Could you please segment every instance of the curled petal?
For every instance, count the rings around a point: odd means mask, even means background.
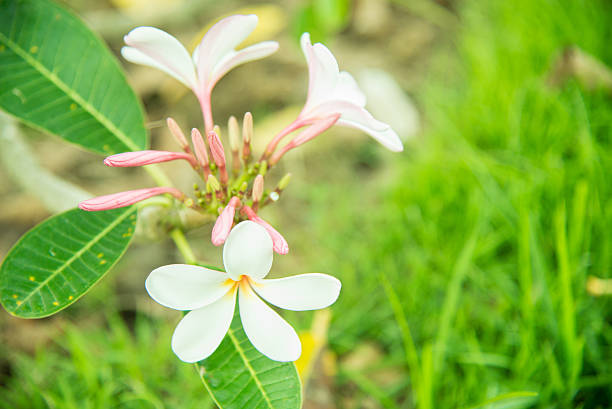
[[[336,301],[340,293],[341,285],[339,280],[329,275],[317,273],[304,274],[277,279],[266,279],[252,283],[252,288],[266,301],[280,308],[296,311],[301,311],[319,309],[327,307]]]
[[[241,275],[249,276],[256,280],[261,279],[267,275],[270,270],[273,259],[273,244],[269,234],[263,227],[256,223],[251,221],[243,221],[235,226],[231,231],[225,243],[223,251],[223,257],[225,269],[231,278],[235,280],[239,280]]]
[[[176,38],[161,30],[153,27],[138,27],[129,32],[124,38],[127,47],[123,47],[121,51],[124,58],[134,63],[146,65],[162,70],[192,89],[197,89],[197,82],[195,68],[190,56],[186,49]]]
[[[349,102],[345,101],[329,101],[320,105],[308,114],[315,118],[330,112],[339,112],[341,115],[337,122],[338,125],[342,125],[359,129],[367,133],[388,149],[392,151],[398,152],[403,150],[403,145],[398,135],[391,129],[389,125],[377,120],[365,109]]]
[[[273,250],[279,254],[283,255],[289,253],[289,247],[287,242],[281,234],[276,230],[268,223],[255,214],[255,212],[248,206],[243,206],[243,210],[247,215],[250,221],[254,222],[263,227],[267,232],[272,240],[273,244]]]
[[[145,286],[148,293],[156,302],[166,307],[178,310],[192,310],[200,308],[215,302],[229,291],[232,286],[227,284],[228,277],[225,273],[194,265],[175,264],[160,267],[152,271],[146,279]]]
[[[217,219],[213,228],[211,238],[212,243],[216,246],[218,246],[224,243],[230,233],[231,228],[233,224],[236,207],[239,205],[240,201],[237,197],[233,197],[228,204],[223,210]]]
[[[230,54],[235,53],[234,48],[244,41],[256,27],[258,20],[257,16],[253,15],[234,15],[221,20],[211,27],[205,35],[198,47],[197,54],[197,64],[198,75],[204,87],[209,91],[212,90],[215,67],[225,58]]]
[[[164,162],[182,159],[188,161],[192,166],[196,166],[195,158],[190,154],[179,152],[160,151],[150,150],[144,150],[146,151],[127,152],[114,155],[107,157],[104,161],[104,165],[115,167],[129,167],[140,166]]]
[[[234,314],[236,288],[217,300],[213,303],[192,311],[185,315],[176,328],[173,335],[171,344],[173,352],[183,361],[189,363],[197,362],[206,358],[212,354],[217,348],[223,339],[229,328]]]
[[[210,80],[208,84],[209,89],[213,87],[224,75],[232,69],[238,66],[248,62],[264,58],[272,54],[278,50],[279,46],[276,41],[264,41],[237,51],[231,51],[218,62],[211,73]]]
[[[180,199],[184,196],[183,193],[174,188],[166,187],[157,187],[155,188],[150,188],[127,191],[93,198],[79,203],[78,207],[83,210],[90,211],[98,211],[119,208],[131,205],[154,196],[166,193],[168,193]]]
[[[366,97],[351,74],[345,71],[341,71],[339,74],[336,86],[330,99],[348,101],[361,107],[364,107],[366,103]]]
[[[278,361],[295,361],[301,355],[301,343],[294,329],[279,315],[262,301],[252,290],[248,284],[244,283],[239,290],[239,310],[242,323],[245,333],[255,348],[270,359]]]
[[[309,76],[309,84],[307,100],[304,110],[307,110],[326,100],[331,92],[335,89],[338,80],[339,70],[337,62],[330,50],[322,44],[318,43],[312,46],[309,33],[303,33],[301,39],[301,45],[308,64]]]

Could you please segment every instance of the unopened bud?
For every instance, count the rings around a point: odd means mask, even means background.
[[[234,116],[230,116],[228,123],[228,129],[230,148],[232,152],[238,152],[240,148],[240,132],[239,125],[237,120]]]
[[[245,193],[248,187],[248,183],[246,181],[242,183],[240,187],[239,191],[244,194],[244,191]]]
[[[205,176],[210,173],[209,160],[206,146],[202,136],[200,132],[197,128],[193,128],[191,133],[192,141],[197,160],[200,165],[205,172]]]
[[[255,179],[253,183],[252,194],[252,198],[254,203],[258,203],[261,199],[263,195],[264,187],[264,178],[260,173]]]
[[[291,173],[286,173],[281,179],[278,184],[277,189],[281,191],[285,189],[288,185],[291,179],[292,175]]]
[[[227,206],[221,211],[219,216],[213,228],[211,235],[211,240],[214,245],[218,246],[224,243],[228,236],[231,230],[233,224],[236,207],[240,206],[240,199],[234,196],[229,202]]]
[[[259,174],[263,176],[265,176],[267,172],[268,168],[268,162],[265,160],[264,160],[259,163]]]
[[[213,175],[209,175],[206,182],[207,186],[207,190],[211,192],[216,192],[220,190],[221,190],[221,186],[217,178]]]
[[[207,137],[212,156],[215,163],[219,168],[224,167],[226,162],[225,157],[224,149],[220,139],[218,135],[215,131],[212,131],[207,134]]]
[[[178,143],[181,147],[186,153],[190,153],[191,151],[188,143],[182,131],[174,119],[168,116],[167,121],[167,125],[171,133],[175,138]]]

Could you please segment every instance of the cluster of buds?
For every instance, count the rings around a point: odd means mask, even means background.
[[[390,150],[400,152],[403,148],[398,136],[388,125],[377,120],[365,109],[365,97],[350,74],[339,70],[336,59],[327,47],[319,43],[311,45],[309,33],[304,33],[301,38],[301,45],[308,64],[309,78],[308,96],[304,107],[296,119],[271,139],[259,159],[254,160],[252,151],[253,129],[253,116],[245,113],[241,129],[237,119],[233,116],[229,118],[227,129],[230,155],[226,155],[226,151],[220,137],[220,127],[214,124],[211,106],[212,89],[222,76],[238,65],[268,56],[278,49],[278,42],[264,41],[239,50],[234,49],[254,30],[257,23],[256,15],[234,15],[221,20],[208,31],[192,55],[170,34],[153,27],[138,27],[124,37],[126,44],[121,53],[129,61],[158,68],[189,87],[197,98],[203,115],[205,136],[195,127],[191,132],[191,145],[176,122],[169,117],[168,126],[183,152],[153,151],[126,152],[108,157],[104,162],[107,166],[124,167],[141,166],[176,160],[186,160],[201,177],[205,187],[194,186],[194,198],[171,187],[159,187],[129,191],[95,198],[80,203],[80,209],[91,211],[104,210],[131,205],[157,195],[170,195],[185,206],[204,213],[215,214],[217,220],[212,230],[211,241],[218,246],[225,242],[234,223],[249,220],[263,226],[272,238],[274,251],[285,255],[289,249],[286,241],[275,229],[257,215],[258,211],[268,204],[277,201],[289,182],[290,175],[285,175],[274,190],[266,191],[264,184],[266,173],[289,151],[313,139],[334,125],[349,126],[366,132]],[[304,129],[279,149],[279,144],[285,137],[302,128]]]
[[[286,240],[269,224],[257,215],[258,211],[265,206],[278,200],[282,191],[287,187],[291,175],[286,173],[274,190],[266,190],[264,178],[268,169],[267,160],[253,161],[251,143],[253,136],[253,120],[251,113],[245,113],[241,131],[236,117],[230,117],[228,124],[229,143],[231,155],[231,166],[226,157],[226,151],[220,136],[220,126],[215,126],[207,134],[205,139],[196,127],[191,130],[191,145],[174,119],[168,117],[167,126],[183,152],[177,152],[150,150],[120,153],[106,158],[103,164],[113,167],[134,167],[154,164],[176,160],[186,160],[204,183],[204,189],[195,183],[193,198],[172,187],[158,187],[128,191],[90,199],[78,204],[81,209],[90,211],[107,210],[131,205],[157,195],[168,194],[172,196],[185,206],[197,211],[218,216],[212,231],[211,240],[214,245],[219,246],[224,243],[234,223],[246,220],[250,220],[264,227],[273,239],[274,249],[278,254],[287,254],[289,249]]]

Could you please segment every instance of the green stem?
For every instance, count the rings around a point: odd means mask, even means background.
[[[185,260],[186,264],[197,264],[197,259],[185,237],[184,233],[180,229],[176,228],[170,232],[170,236],[173,240],[179,251]]]
[[[157,185],[164,187],[171,187],[172,183],[163,171],[156,165],[148,165],[143,167],[146,172],[150,175]]]

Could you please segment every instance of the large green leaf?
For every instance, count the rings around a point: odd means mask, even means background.
[[[0,267],[0,301],[6,310],[12,314],[24,318],[39,318],[53,314],[73,303],[99,281],[122,255],[129,244],[136,224],[137,210],[134,206],[114,210],[95,212],[86,212],[79,209],[73,209],[50,218],[35,227],[23,236],[8,254]]]
[[[228,333],[218,348],[210,357],[196,364],[203,382],[219,408],[226,409],[260,408],[265,409],[297,409],[301,407],[302,399],[301,383],[294,362],[279,362],[271,360],[256,350],[250,342],[243,330],[237,309]]]
[[[89,30],[79,19],[60,7],[46,0],[0,0],[0,107],[33,127],[44,130],[93,151],[105,154],[144,149],[147,143],[142,110],[134,93],[127,83],[117,61],[100,39]]]

